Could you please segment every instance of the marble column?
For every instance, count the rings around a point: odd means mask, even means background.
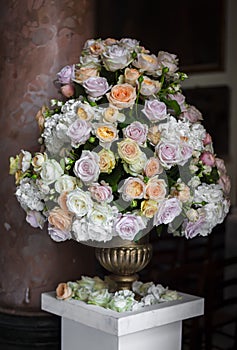
[[[0,201],[1,205],[0,216],[0,311],[5,313],[23,315],[40,314],[40,296],[42,292],[54,289],[59,282],[79,278],[82,274],[89,275],[94,274],[94,250],[72,241],[63,243],[55,243],[49,237],[46,230],[34,229],[25,222],[25,214],[19,205],[14,195],[15,189],[13,176],[9,176],[9,157],[17,154],[23,149],[33,152],[40,149],[37,140],[40,134],[34,117],[43,104],[48,105],[51,98],[59,96],[53,82],[57,73],[64,65],[78,62],[78,57],[85,40],[94,36],[94,0],[57,0],[53,1],[37,0],[10,0],[1,2],[0,20],[1,38],[0,77],[0,118],[1,122],[0,135],[1,170],[0,175]]]

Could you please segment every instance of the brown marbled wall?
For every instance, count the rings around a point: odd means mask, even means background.
[[[91,275],[94,271],[94,250],[74,242],[56,243],[49,238],[46,230],[32,229],[25,221],[25,215],[15,198],[14,178],[8,174],[9,157],[18,153],[23,149],[33,151],[38,150],[38,129],[34,116],[43,104],[48,104],[51,97],[59,97],[53,83],[56,74],[64,65],[78,62],[78,58],[83,44],[86,39],[93,37],[94,31],[94,0],[57,0],[53,1],[45,0],[5,0],[1,2],[0,19],[1,45],[0,68],[0,162],[1,166],[0,181],[0,311],[17,314],[40,313],[40,296],[41,292],[55,289],[58,282],[79,278],[83,274]]]

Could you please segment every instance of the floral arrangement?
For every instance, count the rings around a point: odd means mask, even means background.
[[[82,242],[107,242],[116,236],[128,240],[136,240],[147,234],[155,225],[158,229],[165,225],[171,233],[188,238],[208,235],[216,225],[222,222],[227,214],[230,206],[228,196],[230,189],[230,182],[223,160],[215,155],[211,136],[202,125],[202,114],[197,108],[189,104],[182,93],[181,84],[187,75],[179,71],[177,55],[161,51],[156,56],[141,46],[137,40],[125,38],[120,40],[110,39],[94,39],[86,41],[78,63],[63,68],[57,75],[56,83],[62,94],[62,100],[52,100],[50,107],[43,106],[36,116],[41,132],[40,140],[41,148],[35,155],[23,149],[17,156],[10,159],[10,174],[15,174],[17,199],[26,213],[26,221],[34,227],[42,228],[47,220],[49,236],[56,241],[72,239]]]
[[[164,287],[160,284],[155,285],[153,282],[144,283],[140,281],[133,282],[132,290],[121,290],[114,293],[110,292],[109,291],[111,281],[107,280],[103,280],[98,277],[88,277],[82,276],[81,280],[74,282],[60,283],[56,289],[56,298],[60,300],[66,300],[70,299],[79,300],[91,304],[110,309],[117,312],[134,311],[138,310],[146,306],[149,306],[167,301],[169,301],[181,299],[181,297],[177,292]]]

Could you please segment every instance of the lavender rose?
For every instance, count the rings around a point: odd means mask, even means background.
[[[52,239],[57,242],[60,242],[65,241],[71,238],[71,236],[70,232],[64,231],[61,230],[54,227],[49,224],[48,229],[48,233],[51,238]]]
[[[71,81],[73,74],[73,65],[68,65],[64,67],[57,73],[57,75],[58,81],[62,84],[69,84]]]
[[[31,226],[35,228],[39,227],[39,228],[43,229],[44,223],[46,220],[46,219],[39,211],[33,210],[29,210],[27,213],[26,220]]]
[[[181,212],[182,210],[182,206],[180,201],[176,198],[169,198],[161,202],[156,213],[154,217],[154,222],[153,220],[154,225],[158,226],[158,225],[171,223]]]
[[[156,151],[159,159],[162,165],[167,168],[171,168],[172,165],[177,164],[181,161],[181,159],[180,150],[177,144],[169,142],[169,143],[160,142],[156,147]]]
[[[108,49],[102,54],[102,59],[105,66],[107,70],[112,71],[116,71],[116,70],[125,68],[130,62],[131,60],[131,55],[128,49],[124,47],[115,44],[115,45],[110,46],[106,48]]]
[[[187,239],[191,239],[198,235],[200,235],[203,231],[203,229],[206,223],[205,218],[203,215],[200,215],[198,219],[195,221],[191,221],[185,220],[183,226],[183,230],[184,234]]]
[[[129,125],[124,129],[123,130],[124,136],[127,138],[129,138],[135,141],[139,144],[142,145],[145,143],[147,136],[148,130],[148,126],[137,121],[135,121]]]
[[[170,94],[168,95],[169,99],[174,100],[178,103],[182,113],[184,111],[186,110],[185,100],[185,96],[182,94],[178,92],[174,94]]]
[[[110,87],[105,77],[91,77],[86,80],[82,84],[85,89],[87,94],[91,97],[96,98],[98,98],[104,95],[110,88]]]
[[[97,181],[100,173],[100,169],[99,164],[100,159],[98,155],[94,152],[87,151],[83,150],[81,156],[81,158],[75,162],[74,168],[73,170],[75,175],[82,180],[85,184],[89,184],[94,182]]]
[[[132,214],[125,214],[118,219],[115,225],[115,229],[118,234],[122,239],[133,240],[136,235],[138,232],[146,227],[144,222],[140,216],[136,216]]]
[[[195,123],[202,120],[202,115],[201,113],[196,107],[189,105],[183,112],[181,115],[182,117],[186,119],[192,123]]]
[[[156,99],[152,100],[146,100],[145,103],[144,107],[142,110],[142,111],[151,122],[156,122],[165,119],[167,116],[167,109],[165,103],[162,102]]]
[[[70,137],[72,146],[75,147],[80,146],[78,145],[83,144],[89,139],[91,130],[92,130],[90,124],[86,121],[82,119],[78,119],[70,125],[67,132],[67,135]]]
[[[96,183],[92,184],[89,188],[89,190],[91,193],[92,198],[98,201],[99,202],[106,202],[108,203],[112,201],[113,199],[112,188],[104,182],[102,180],[102,184]]]
[[[158,54],[158,64],[162,70],[163,67],[165,67],[169,68],[169,73],[171,73],[171,74],[177,71],[178,67],[178,60],[176,55],[168,53],[169,52],[160,51]]]

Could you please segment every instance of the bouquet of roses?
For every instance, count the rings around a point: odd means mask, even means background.
[[[56,241],[72,239],[82,242],[92,241],[103,242],[109,241],[116,236],[129,240],[136,240],[147,234],[153,226],[161,227],[165,225],[172,234],[192,238],[198,235],[206,236],[211,232],[214,226],[223,221],[229,210],[228,194],[230,190],[230,181],[223,160],[215,156],[211,137],[201,123],[203,114],[186,101],[181,89],[181,82],[188,76],[178,71],[178,58],[173,54],[161,51],[156,55],[152,54],[133,39],[105,39],[89,40],[85,43],[78,64],[64,67],[57,75],[57,84],[63,96],[61,101],[52,99],[50,108],[43,106],[36,116],[41,132],[41,150],[35,154],[22,150],[18,156],[10,158],[10,173],[15,175],[16,183],[16,196],[21,206],[26,211],[26,221],[34,227],[42,227],[47,220],[49,236]]]

